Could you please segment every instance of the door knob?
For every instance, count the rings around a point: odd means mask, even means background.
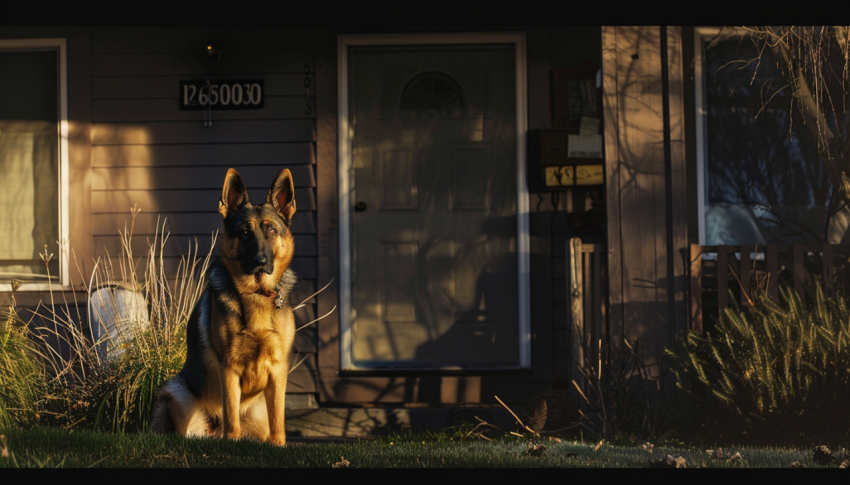
[[[364,201],[360,201],[355,204],[354,209],[359,212],[365,211],[367,207],[367,205]]]

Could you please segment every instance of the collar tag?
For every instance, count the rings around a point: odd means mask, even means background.
[[[281,285],[277,284],[275,286],[275,290],[277,294],[277,296],[275,299],[275,305],[277,309],[278,309],[282,308],[283,304],[283,299],[282,295],[280,291],[280,286]]]

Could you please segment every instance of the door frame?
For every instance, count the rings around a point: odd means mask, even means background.
[[[352,319],[351,262],[351,232],[352,210],[350,199],[350,189],[352,133],[348,124],[348,46],[469,44],[510,44],[514,45],[516,102],[517,248],[518,263],[519,366],[503,367],[507,369],[531,369],[530,278],[530,247],[528,191],[526,180],[527,86],[526,51],[526,36],[524,32],[505,32],[501,33],[441,33],[338,35],[337,42],[338,131],[337,135],[338,151],[339,269],[340,280],[339,323],[340,338],[339,353],[340,371],[373,370],[355,367],[351,359],[351,323]],[[430,370],[460,370],[455,365]],[[482,366],[482,369],[495,369]],[[401,373],[409,370],[399,369]]]

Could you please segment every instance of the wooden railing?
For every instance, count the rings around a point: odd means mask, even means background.
[[[765,294],[774,299],[778,298],[780,285],[793,289],[805,299],[814,299],[816,285],[819,284],[827,295],[833,295],[837,288],[844,286],[848,279],[850,245],[780,245],[702,246],[693,243],[690,247],[690,329],[697,332],[704,331],[705,316],[719,316],[729,305],[730,290],[743,307],[750,306],[758,295]],[[704,255],[713,255],[705,259]]]
[[[567,242],[566,253],[568,257],[567,274],[567,299],[570,305],[571,321],[571,333],[570,337],[571,349],[571,378],[582,383],[579,369],[585,361],[598,362],[599,347],[597,343],[606,337],[607,299],[607,252],[603,244],[583,244],[579,238],[572,238]]]

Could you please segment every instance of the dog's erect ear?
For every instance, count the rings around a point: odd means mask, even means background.
[[[225,218],[230,214],[238,210],[243,205],[248,203],[248,195],[244,184],[236,169],[230,168],[226,175],[223,187],[222,194],[219,205],[219,212]]]
[[[288,227],[291,223],[291,219],[296,210],[294,187],[291,174],[288,169],[283,169],[276,178],[272,185],[267,197],[267,202],[273,206],[283,218]]]

